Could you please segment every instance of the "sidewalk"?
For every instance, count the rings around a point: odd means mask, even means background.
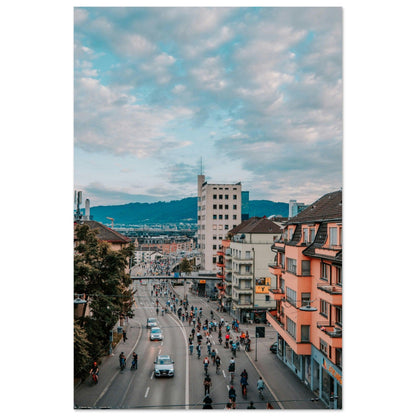
[[[265,382],[268,389],[281,408],[288,409],[327,409],[327,407],[321,400],[311,402],[317,398],[314,394],[276,355],[270,351],[270,347],[277,339],[276,332],[272,327],[267,324],[240,324],[240,335],[242,331],[248,331],[251,341],[251,352],[244,352]],[[233,319],[229,313],[225,312],[219,312],[217,309],[218,304],[215,302],[207,302],[207,298],[199,297],[195,293],[188,292],[188,296],[207,303],[207,307],[214,312],[214,317],[218,323],[222,317],[230,325]],[[256,345],[255,330],[256,326],[260,326],[265,327],[265,338],[257,338],[257,362],[256,359]],[[231,334],[236,335],[235,331],[231,330]]]

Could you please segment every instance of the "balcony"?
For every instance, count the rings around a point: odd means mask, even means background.
[[[322,331],[332,338],[338,338],[342,337],[342,328],[338,326],[332,325],[325,321],[324,322],[320,321],[321,322],[317,322],[317,327]]]
[[[284,268],[284,266],[282,265],[274,264],[270,264],[268,265],[269,269],[269,272],[274,275],[281,275]]]
[[[217,255],[220,256],[224,256],[225,254],[223,249],[219,249],[218,251],[217,249]]]
[[[222,261],[218,261],[216,264],[216,266],[220,268],[224,268],[225,266],[224,262]]]
[[[320,297],[324,300],[329,303],[330,303],[335,306],[341,306],[342,304],[342,287],[337,285],[333,285],[326,283],[321,283],[317,284],[317,289],[325,293]]]
[[[285,291],[280,288],[276,289],[269,289],[269,293],[272,295],[274,300],[280,300],[284,298],[285,296]]]
[[[236,292],[238,295],[243,294],[252,294],[253,290],[253,288],[246,288],[234,287],[233,285],[233,288]]]
[[[225,276],[223,272],[221,271],[219,272],[217,272],[216,277],[223,279],[224,279]]]
[[[234,276],[237,278],[242,279],[252,279],[253,277],[253,273],[251,272],[243,272],[245,273],[234,272]]]

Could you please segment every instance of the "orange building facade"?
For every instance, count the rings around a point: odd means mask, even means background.
[[[267,314],[267,320],[277,332],[277,356],[322,400],[331,408],[342,408],[342,191],[337,191],[323,196],[287,222],[284,233],[280,239],[272,245],[272,249],[276,254],[274,264],[269,265],[269,270],[277,279],[277,288],[269,291],[277,302],[277,309]]]

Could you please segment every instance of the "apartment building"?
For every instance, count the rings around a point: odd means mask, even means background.
[[[323,196],[287,222],[282,238],[273,245],[272,250],[276,255],[274,265],[270,266],[270,272],[276,276],[277,286],[269,291],[277,303],[276,310],[267,314],[267,320],[277,332],[277,356],[331,408],[342,408],[342,191],[337,191]]]
[[[208,184],[205,180],[205,175],[198,175],[198,203],[197,240],[198,248],[201,253],[201,269],[207,271],[216,271],[217,256],[217,252],[221,245],[221,241],[225,238],[228,232],[242,222],[242,206],[248,207],[248,192],[242,193],[242,187],[241,183],[229,184]]]
[[[276,288],[276,275],[270,274],[268,266],[274,260],[274,255],[270,248],[274,241],[281,236],[282,230],[278,225],[266,218],[252,217],[231,230],[228,235],[229,239],[222,242],[222,246],[218,253],[218,261],[217,266],[220,270],[217,275],[224,280],[216,287],[220,290],[221,303],[234,317],[242,322],[266,322],[266,311],[276,308],[276,302],[269,292],[270,288]]]

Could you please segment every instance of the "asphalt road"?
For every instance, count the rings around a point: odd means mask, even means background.
[[[126,343],[121,342],[114,350],[114,355],[106,357],[101,365],[99,383],[93,386],[89,380],[76,387],[74,394],[75,406],[81,408],[108,408],[112,409],[127,408],[162,409],[201,409],[204,396],[203,380],[204,376],[202,359],[207,353],[205,339],[203,343],[202,358],[198,359],[195,352],[190,357],[187,345],[187,339],[192,327],[180,321],[176,315],[168,314],[161,316],[160,312],[157,317],[164,336],[163,341],[149,341],[149,330],[145,328],[147,317],[156,317],[156,309],[155,298],[150,295],[151,282],[145,287],[136,282],[136,304],[135,317],[128,321],[128,339]],[[245,409],[250,401],[254,402],[257,409],[266,408],[267,401],[273,399],[266,388],[264,400],[259,400],[256,385],[258,374],[245,352],[237,352],[235,388],[237,392],[236,409]],[[216,375],[214,366],[210,365],[209,373],[212,379],[211,396],[214,408],[223,409],[228,401],[228,391],[230,384],[229,374],[227,370],[231,352],[218,344],[217,333],[213,332],[211,340],[213,347],[217,349],[222,361],[222,371]],[[153,363],[157,354],[170,354],[175,362],[175,376],[171,378],[154,378]],[[205,300],[189,295],[189,304],[203,309],[203,321],[208,317],[210,310]],[[244,369],[248,372],[248,392],[247,399],[242,399],[238,376]],[[118,355],[123,350],[127,357],[127,368],[121,372],[118,365]],[[139,355],[138,370],[130,370],[131,356],[133,350]],[[177,292],[182,296],[185,287],[176,287]],[[161,298],[161,302],[165,302],[167,298]]]

